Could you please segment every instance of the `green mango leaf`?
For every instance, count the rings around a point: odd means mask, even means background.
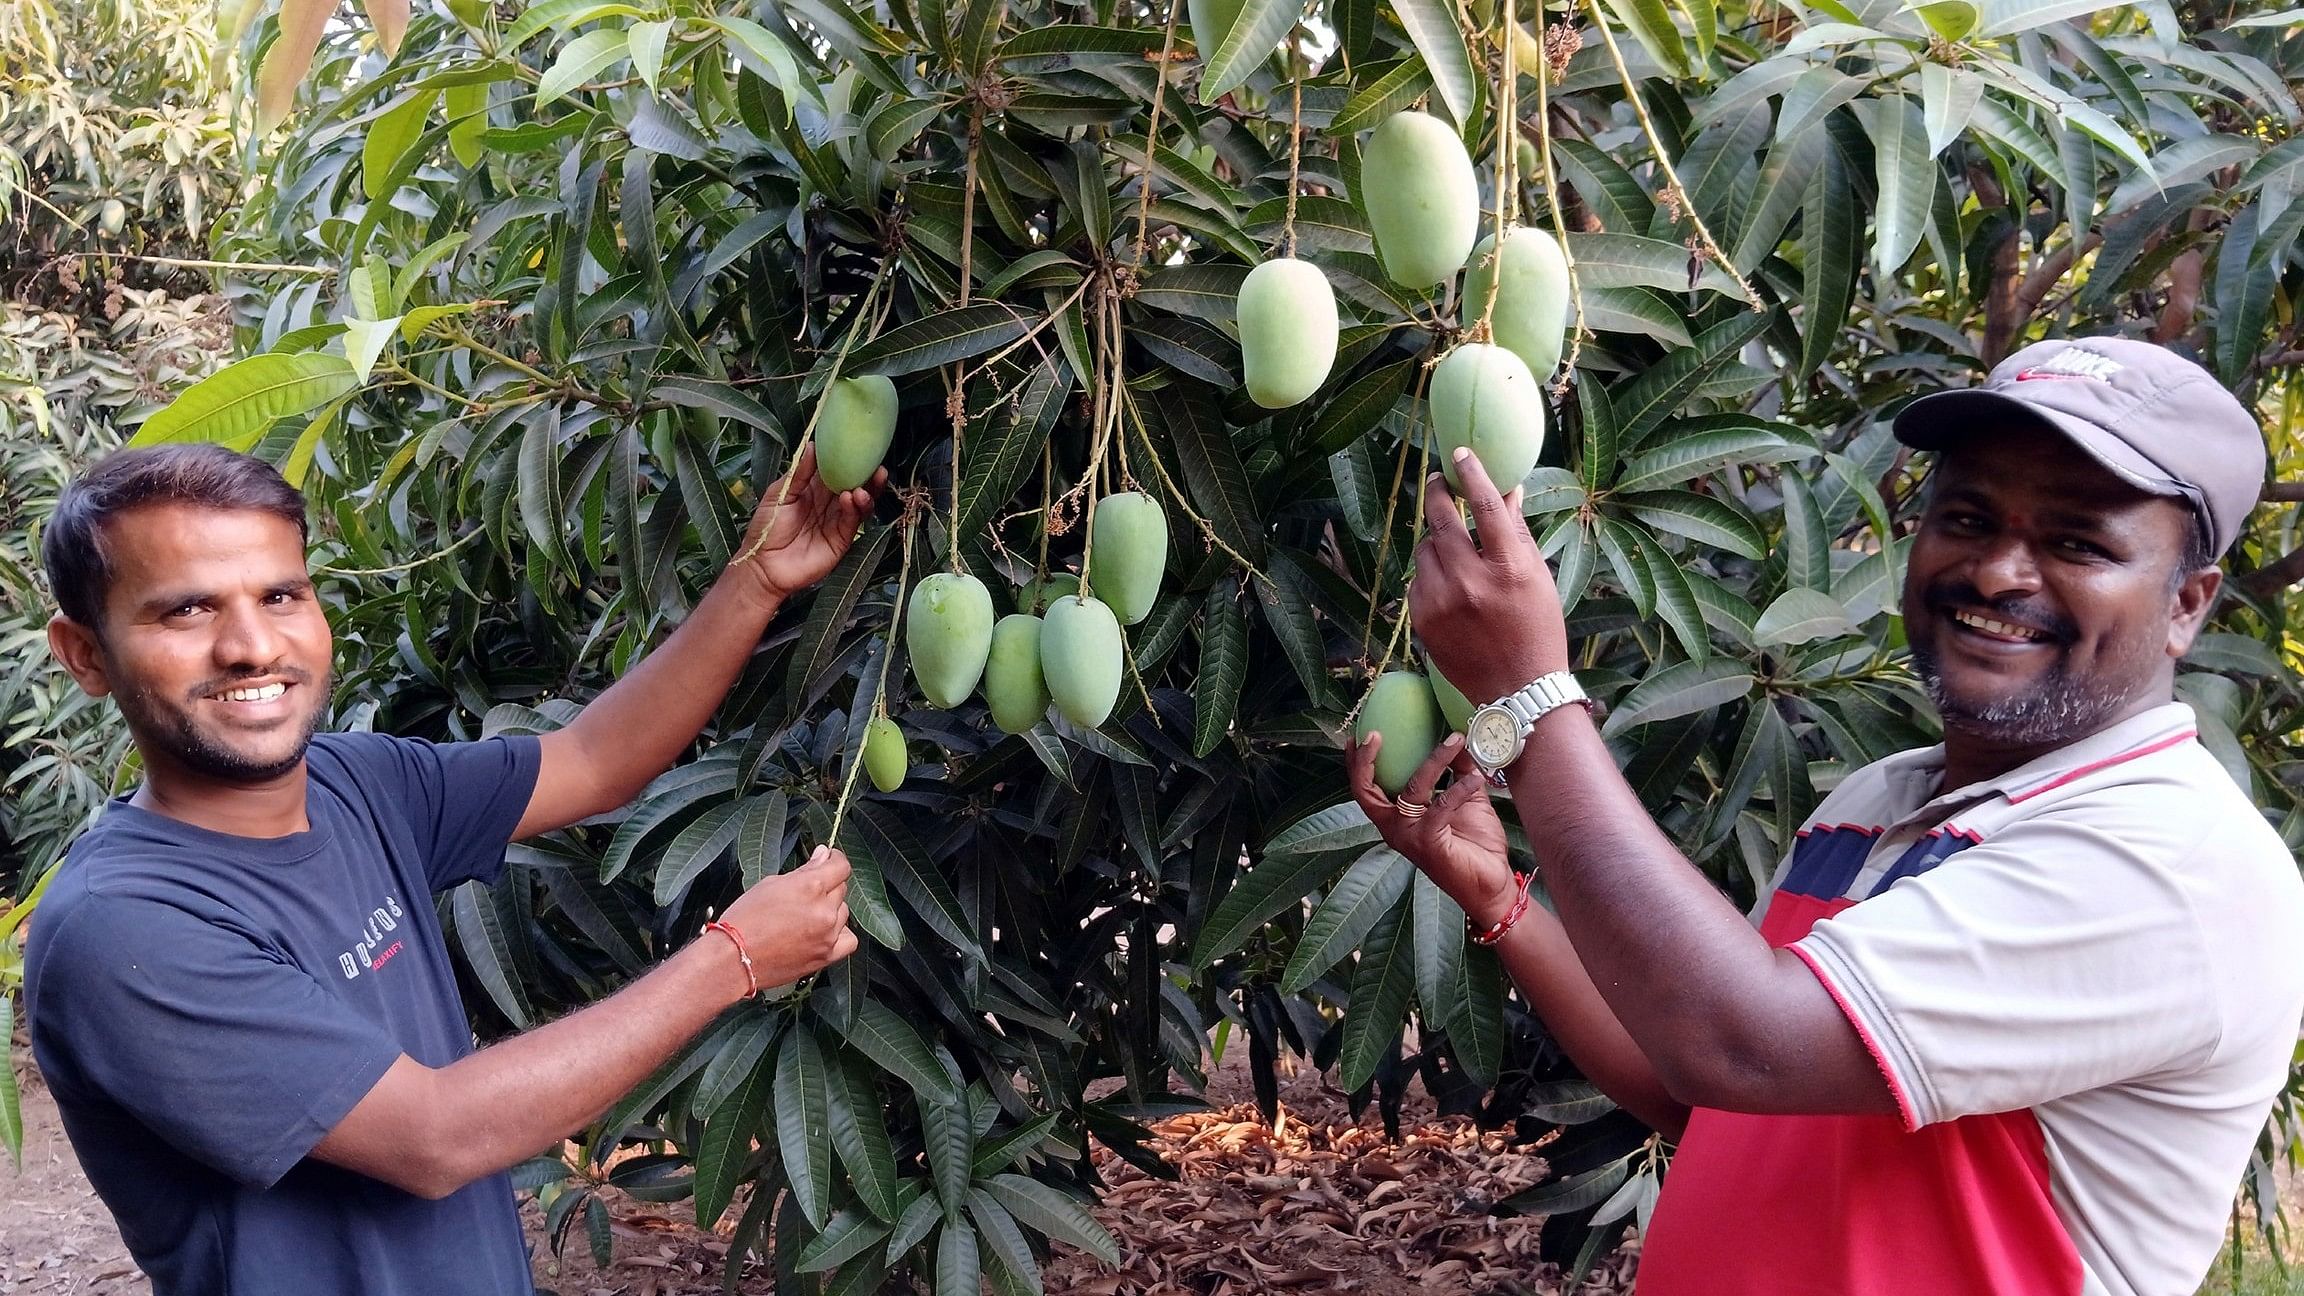
[[[236,361],[186,389],[175,400],[146,419],[129,443],[132,447],[177,442],[212,442],[243,450],[251,448],[274,421],[311,412],[359,387],[361,381],[353,365],[343,357],[316,353],[289,354],[267,353]]]
[[[899,376],[978,356],[1019,340],[1037,322],[1031,315],[1010,306],[989,303],[957,308],[914,320],[876,338],[851,353],[844,372],[849,376],[881,375]]]
[[[1348,955],[1405,894],[1416,871],[1406,857],[1388,847],[1377,847],[1363,856],[1337,882],[1307,924],[1281,980],[1282,994],[1299,994]]]
[[[1199,92],[1200,103],[1212,104],[1247,80],[1264,61],[1270,58],[1302,15],[1300,0],[1245,0],[1217,50],[1201,50],[1205,61]]]
[[[1407,904],[1397,902],[1368,935],[1352,979],[1349,1006],[1339,1027],[1343,1041],[1338,1059],[1339,1083],[1349,1092],[1357,1092],[1367,1086],[1388,1053],[1395,1051],[1414,988],[1414,962]]]
[[[1716,658],[1703,662],[1683,662],[1664,668],[1641,681],[1611,710],[1603,727],[1604,736],[1612,737],[1636,725],[1670,719],[1718,707],[1747,696],[1757,681],[1749,666],[1731,659]]]
[[[1392,6],[1422,59],[1426,72],[1450,119],[1460,125],[1470,121],[1481,90],[1454,6],[1444,0],[1393,0]]]
[[[1754,628],[1754,639],[1760,647],[1789,646],[1854,632],[1856,628],[1844,607],[1833,597],[1814,589],[1794,588],[1779,596],[1761,615]]]
[[[535,107],[539,109],[571,93],[616,62],[628,56],[628,34],[624,29],[591,31],[570,41],[540,78],[536,90]]]
[[[421,89],[409,93],[397,104],[370,125],[363,146],[363,191],[370,202],[388,201],[396,187],[390,179],[400,172],[400,163],[422,136],[430,113],[439,98],[437,90]]]
[[[1022,1224],[1046,1236],[1087,1252],[1111,1267],[1121,1263],[1118,1243],[1081,1203],[1053,1186],[1016,1174],[1000,1174],[985,1182],[982,1187]]]
[[[776,1062],[773,1091],[777,1147],[795,1199],[811,1225],[824,1229],[830,1214],[832,1159],[829,1125],[829,1067],[812,1031],[805,1029],[787,1031]]]
[[[704,1130],[696,1150],[695,1203],[698,1226],[707,1229],[715,1228],[726,1210],[750,1160],[754,1137],[761,1132],[774,1085],[772,1061],[763,1054],[776,1023],[767,1018],[765,1031],[748,1026],[740,1045],[752,1063],[739,1073],[731,1095],[704,1118]],[[759,1040],[759,1049],[750,1048],[750,1041]]]

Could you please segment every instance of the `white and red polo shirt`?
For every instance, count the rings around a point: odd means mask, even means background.
[[[1905,753],[1855,771],[1827,797],[1785,861],[1759,914],[1762,934],[1806,961],[1862,1035],[1894,1092],[1902,1117],[1784,1116],[1696,1110],[1674,1160],[1643,1251],[1640,1296],[2190,1296],[2214,1261],[2245,1164],[2287,1076],[2304,1018],[2304,881],[2283,841],[2196,738],[2191,709],[2171,702],[1987,782],[1941,791],[1942,748]]]

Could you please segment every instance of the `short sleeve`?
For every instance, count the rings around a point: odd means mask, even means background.
[[[92,896],[41,933],[41,988],[34,1033],[44,1065],[124,1109],[178,1150],[251,1187],[269,1187],[295,1165],[362,1099],[402,1053],[385,1031],[249,936],[163,901]]]
[[[346,757],[366,776],[393,786],[362,786],[380,812],[404,815],[422,856],[430,888],[437,892],[474,878],[491,884],[502,869],[506,847],[533,795],[542,754],[534,736],[503,736],[472,742],[439,744],[424,740],[383,735],[344,736]]]
[[[2156,1072],[2214,1048],[2218,1034],[2206,941],[2170,860],[2157,858],[2072,815],[2029,819],[1817,925],[1791,948],[1814,969],[1870,1046],[1893,1087],[1910,1129],[1969,1115],[2012,1111]]]

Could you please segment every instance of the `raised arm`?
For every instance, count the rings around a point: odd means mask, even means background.
[[[549,831],[625,804],[693,742],[738,676],[783,599],[823,578],[846,552],[886,475],[877,472],[870,486],[834,493],[816,475],[814,448],[805,449],[792,469],[788,493],[782,481],[766,489],[738,553],[752,556],[730,565],[673,635],[589,704],[573,724],[544,736],[536,786],[514,837]]]
[[[438,1069],[402,1056],[312,1151],[313,1156],[428,1198],[438,1198],[546,1150],[599,1116],[750,990],[735,944],[719,932],[707,932],[652,971],[603,1001]],[[731,905],[723,919],[743,933],[760,987],[787,984],[847,956],[856,948],[844,896],[850,867],[844,855],[822,848],[799,869],[762,880]]]
[[[1347,745],[1347,765],[1352,793],[1387,842],[1418,867],[1463,908],[1472,924],[1485,931],[1503,918],[1517,896],[1517,884],[1507,856],[1504,829],[1459,735],[1451,735],[1411,777],[1397,800],[1384,795],[1374,782],[1374,763],[1383,739],[1376,733],[1364,744]],[[1531,906],[1495,946],[1507,973],[1559,1046],[1593,1084],[1620,1106],[1669,1138],[1677,1139],[1685,1127],[1689,1109],[1668,1094],[1652,1066],[1594,986],[1557,919],[1540,906]],[[1442,774],[1452,769],[1457,778],[1446,790],[1435,792]],[[1402,805],[1427,807],[1421,816],[1402,815]]]
[[[1773,948],[1649,818],[1583,707],[1566,706],[1539,719],[1507,774],[1560,921],[1597,990],[1676,1100],[1693,1107],[1804,1114],[1896,1114],[1894,1099],[1875,1060],[1827,990],[1794,954]],[[1496,699],[1571,664],[1558,592],[1514,499],[1501,497],[1475,457],[1462,452],[1455,463],[1479,533],[1477,543],[1437,473],[1426,484],[1430,533],[1418,552],[1412,611],[1438,666],[1474,699]]]

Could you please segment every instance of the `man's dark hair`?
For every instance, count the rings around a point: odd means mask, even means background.
[[[106,540],[106,531],[115,517],[141,507],[176,504],[228,511],[250,510],[270,513],[296,524],[301,540],[309,541],[305,498],[267,462],[211,443],[163,445],[120,451],[106,457],[64,489],[42,540],[43,561],[54,597],[64,616],[101,635],[103,613],[113,575]]]

